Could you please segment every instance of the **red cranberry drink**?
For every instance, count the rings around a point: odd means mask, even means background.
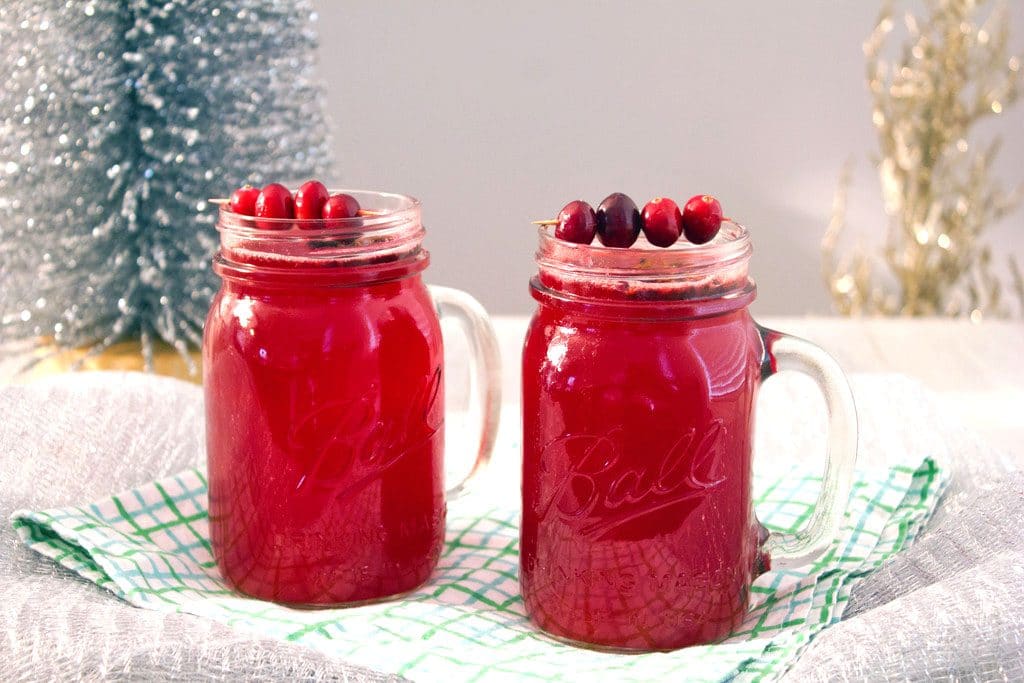
[[[769,567],[805,562],[829,544],[849,491],[855,447],[855,415],[848,387],[835,362],[812,344],[758,327],[746,310],[756,293],[747,271],[751,248],[747,230],[734,223],[705,218],[686,229],[686,216],[672,200],[657,200],[646,206],[639,222],[646,239],[636,242],[635,204],[614,195],[602,205],[618,224],[597,223],[602,244],[560,239],[542,229],[532,294],[539,304],[527,335],[523,356],[523,512],[521,534],[521,589],[530,618],[544,631],[578,643],[622,650],[662,650],[713,642],[728,634],[743,619],[752,580]],[[827,481],[813,517],[800,535],[769,535],[754,516],[751,493],[753,411],[759,383],[778,369],[807,371],[820,382],[830,411],[831,439]],[[692,211],[715,213],[710,201]],[[692,234],[705,245],[678,238]]]
[[[294,202],[288,189],[274,184],[257,194],[241,189],[219,216],[221,248],[213,266],[224,282],[210,309],[203,338],[211,539],[218,566],[229,585],[246,594],[283,603],[329,605],[373,600],[405,592],[425,582],[437,562],[443,541],[445,514],[442,455],[444,440],[443,350],[436,305],[457,316],[473,330],[470,342],[482,357],[475,365],[483,387],[497,359],[485,315],[467,295],[441,288],[428,292],[420,277],[428,262],[417,201],[397,195],[356,192],[329,197],[321,184],[305,184]],[[480,460],[487,457],[497,414],[486,408]],[[480,399],[497,406],[496,385],[483,389]]]

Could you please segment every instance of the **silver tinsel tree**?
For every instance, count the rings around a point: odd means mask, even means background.
[[[0,341],[50,336],[61,347],[91,346],[95,353],[126,337],[140,339],[144,355],[151,358],[154,341],[163,339],[183,353],[200,343],[204,316],[218,282],[209,265],[217,244],[215,208],[206,202],[247,181],[258,185],[270,180],[295,180],[322,175],[329,165],[320,92],[313,82],[315,17],[307,0],[4,0],[0,12]]]

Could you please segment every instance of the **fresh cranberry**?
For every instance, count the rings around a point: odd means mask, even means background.
[[[643,231],[648,241],[652,244],[659,247],[669,247],[677,241],[682,231],[682,215],[676,203],[672,199],[658,197],[645,204],[642,214]]]
[[[641,218],[640,213],[636,205],[629,197],[622,193],[613,193],[604,199],[597,209],[597,235],[602,244],[610,247],[627,248],[635,242],[641,230]]]
[[[233,213],[249,216],[254,216],[256,200],[260,193],[259,189],[247,184],[231,193],[229,206]]]
[[[358,201],[352,196],[345,194],[335,194],[331,195],[323,207],[322,214],[322,219],[333,219],[350,218],[355,217],[360,209]]]
[[[255,214],[256,218],[279,219],[294,219],[294,200],[289,190],[284,186],[278,183],[273,183],[264,187],[260,192],[255,204]],[[264,229],[285,229],[291,226],[287,222],[269,221],[257,221],[257,226]]]
[[[555,237],[570,242],[582,244],[590,244],[595,236],[597,228],[597,220],[595,212],[589,204],[581,200],[575,200],[564,206],[558,215],[558,222],[554,232]]]
[[[710,241],[716,236],[721,226],[722,218],[722,208],[717,199],[708,195],[698,195],[689,199],[684,206],[682,214],[682,228],[687,239],[694,244],[702,244]]]
[[[295,218],[308,221],[299,223],[299,228],[307,228],[316,227],[316,222],[307,222],[321,219],[324,206],[331,195],[324,184],[315,180],[310,180],[302,185],[297,191],[294,198],[295,210]]]

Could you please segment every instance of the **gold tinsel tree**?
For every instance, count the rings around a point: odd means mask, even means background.
[[[988,8],[989,0],[927,0],[925,17],[904,14],[905,39],[893,58],[886,57],[889,39],[896,26],[894,5],[887,2],[864,48],[867,59],[867,78],[873,105],[872,118],[881,148],[877,163],[888,226],[884,247],[873,253],[861,247],[841,255],[836,249],[844,227],[849,168],[844,171],[835,199],[832,219],[823,241],[823,270],[834,304],[842,314],[931,315],[968,315],[975,321],[984,315],[1005,316],[1024,313],[1024,284],[1019,266],[1011,256],[1004,272],[983,238],[984,231],[1016,207],[1024,191],[1005,192],[993,176],[992,164],[1000,146],[998,138],[982,146],[969,138],[980,121],[1004,113],[1019,99],[1024,85],[1020,58],[1008,55],[1009,23],[1005,3]]]

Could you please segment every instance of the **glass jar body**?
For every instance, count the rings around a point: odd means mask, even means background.
[[[222,574],[234,588],[257,597],[285,603],[324,605],[374,600],[414,589],[428,578],[440,554],[444,529],[442,344],[437,314],[418,273],[394,279],[333,287],[322,281],[307,286],[300,277],[265,283],[256,278],[227,277],[211,308],[204,333],[204,367],[212,545]]]
[[[601,303],[565,301],[535,280],[532,289],[540,304],[528,330],[523,357],[523,496],[521,586],[528,613],[542,629],[563,638],[591,645],[628,650],[664,650],[714,641],[726,635],[743,617],[752,580],[767,563],[760,549],[766,535],[753,514],[751,486],[753,410],[764,357],[762,340],[744,305],[722,312],[722,301],[691,304],[684,318],[670,304],[662,311],[656,302],[643,301],[641,317],[620,299],[607,311]]]

